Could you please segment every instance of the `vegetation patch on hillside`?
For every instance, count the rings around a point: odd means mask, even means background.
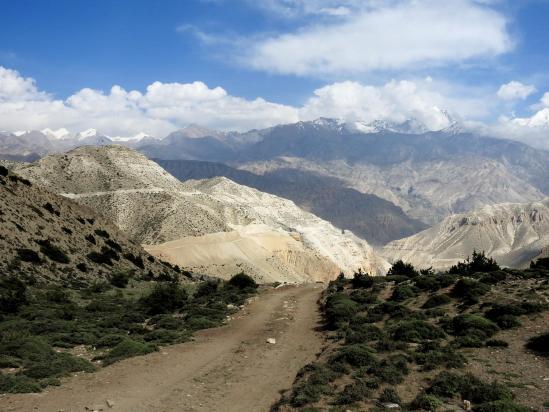
[[[523,360],[529,357],[532,364],[539,362],[538,356],[547,356],[549,330],[533,335],[532,328],[522,330],[523,324],[548,325],[549,266],[540,261],[533,263],[530,269],[522,271],[503,269],[482,253],[475,252],[472,257],[443,273],[435,273],[429,269],[420,271],[402,261],[396,262],[385,277],[371,277],[359,271],[349,280],[342,275],[329,284],[323,300],[324,328],[327,345],[316,361],[301,370],[292,388],[286,391],[279,402],[272,407],[273,411],[360,411],[405,410],[444,411],[471,410],[481,412],[542,410],[549,400],[542,388],[527,379],[540,379],[538,375],[522,373],[523,364],[514,365],[513,356]],[[545,367],[546,377],[549,378],[549,369]]]
[[[159,346],[188,341],[195,330],[218,326],[256,291],[257,286],[253,279],[244,274],[238,274],[226,283],[222,280],[183,285],[176,278],[163,281],[134,278],[131,273],[112,273],[109,282],[101,281],[78,288],[53,284],[39,284],[12,276],[0,279],[0,393],[14,393],[37,392],[50,385],[59,385],[62,378],[76,372],[90,372],[126,358],[146,354],[157,350]]]

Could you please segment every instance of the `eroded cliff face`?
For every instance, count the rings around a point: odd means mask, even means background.
[[[493,257],[503,266],[520,267],[527,265],[530,260],[539,255],[541,251],[549,245],[549,198],[542,201],[520,204],[506,203],[486,206],[469,213],[453,215],[430,228],[413,236],[390,243],[384,247],[381,253],[391,261],[402,259],[420,267],[446,268],[467,257],[475,250],[482,251]]]

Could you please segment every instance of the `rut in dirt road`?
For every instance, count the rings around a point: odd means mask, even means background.
[[[0,411],[38,411],[53,412],[86,411],[85,407],[116,411],[202,411],[245,412],[268,411],[271,405],[278,400],[280,390],[290,387],[299,369],[314,359],[323,344],[322,336],[315,331],[319,318],[317,301],[321,292],[321,286],[290,287],[264,292],[226,326],[197,333],[195,341],[164,348],[158,353],[126,360],[92,374],[84,374],[71,379],[62,386],[39,394],[11,395],[0,399]],[[275,344],[266,343],[268,338],[275,338]],[[111,409],[107,405],[107,399],[114,404]]]

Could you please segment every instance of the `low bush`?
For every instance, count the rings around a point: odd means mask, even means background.
[[[397,260],[388,271],[387,276],[403,276],[407,278],[414,278],[420,275],[415,269],[414,266],[408,263],[403,262],[402,260]]]
[[[248,289],[256,289],[259,287],[258,286],[254,279],[242,272],[240,273],[235,275],[228,281],[228,285],[234,286],[235,287],[241,290]]]
[[[129,272],[125,272],[119,271],[111,274],[109,281],[111,285],[116,287],[119,288],[125,288],[128,284],[131,277],[131,273]]]
[[[15,277],[9,277],[5,278],[0,278],[0,314],[5,313],[16,313],[21,307],[27,303],[27,293],[26,295],[27,287],[23,282]]]
[[[409,342],[419,342],[423,340],[428,340],[439,339],[445,337],[445,334],[443,330],[427,322],[420,320],[412,320],[408,321],[403,321],[399,322],[391,328],[391,334],[394,340]]]
[[[327,394],[331,392],[331,391],[328,385],[312,384],[307,382],[298,385],[294,387],[292,393],[290,397],[290,404],[294,407],[301,407],[305,405],[317,402],[321,399],[322,395]]]
[[[436,294],[438,295],[433,295],[429,297],[425,303],[423,304],[422,308],[428,309],[438,307],[444,305],[446,305],[452,302],[452,300],[448,295],[442,294]]]
[[[40,392],[42,389],[41,385],[35,380],[23,375],[13,375],[11,374],[7,375],[0,373],[0,393],[25,393]]]
[[[460,353],[456,351],[451,347],[441,347],[439,343],[435,342],[429,342],[423,344],[419,347],[414,355],[414,359],[416,363],[422,366],[422,370],[427,371],[437,369],[441,367],[451,369],[462,368],[467,363],[467,359]]]
[[[391,387],[390,387],[383,389],[379,396],[379,402],[384,403],[390,403],[399,404],[399,405],[403,402],[395,389]]]
[[[436,396],[430,395],[423,393],[421,393],[411,402],[410,407],[414,410],[423,410],[432,412],[436,412],[444,403]]]
[[[42,263],[42,260],[36,251],[35,251],[31,249],[24,248],[20,249],[17,249],[17,255],[18,257],[21,261],[35,264],[39,264]]]
[[[467,304],[473,304],[478,302],[480,296],[484,295],[490,290],[490,286],[486,284],[473,279],[463,278],[458,280],[452,289],[451,296],[456,298]]]
[[[408,285],[400,285],[396,286],[391,296],[390,300],[401,302],[414,297],[417,295],[415,291],[412,286]]]
[[[35,242],[40,246],[40,251],[47,257],[51,260],[59,263],[66,264],[70,262],[70,259],[64,251],[60,248],[52,244],[50,240],[39,240]]]
[[[148,314],[152,315],[173,312],[184,307],[188,300],[188,296],[186,290],[176,283],[157,283],[152,291],[141,299],[141,303]]]
[[[22,373],[28,377],[36,379],[67,376],[69,373],[76,372],[91,372],[95,371],[95,367],[85,359],[81,358],[78,358],[67,353],[57,353],[49,358],[49,359],[34,363],[29,367],[24,369]]]
[[[544,333],[537,336],[533,337],[529,339],[526,345],[527,348],[544,356],[549,356],[549,333]]]
[[[359,272],[354,274],[352,281],[351,279],[351,284],[354,289],[366,289],[371,288],[374,284],[374,278],[370,276],[359,271]]]
[[[354,344],[352,345],[344,346],[331,358],[330,363],[337,362],[344,362],[354,367],[368,367],[378,363],[378,359],[374,352],[372,348],[367,345],[363,344]]]
[[[375,341],[380,339],[384,337],[385,335],[381,329],[373,325],[365,324],[361,324],[357,325],[352,325],[349,331],[347,332],[346,341],[347,344],[367,342]]]
[[[106,246],[101,247],[101,252],[90,252],[87,256],[88,259],[95,263],[100,264],[105,264],[113,267],[113,260],[116,261],[120,260],[118,253],[114,250]]]
[[[324,311],[327,325],[328,328],[335,329],[342,323],[346,323],[350,322],[357,312],[360,306],[347,295],[343,293],[336,293],[331,295],[327,298]]]
[[[102,357],[103,363],[104,365],[108,365],[129,357],[144,355],[152,352],[157,349],[153,346],[140,342],[134,340],[129,338],[125,338],[108,352],[106,356]]]
[[[143,260],[141,256],[132,254],[133,253],[127,253],[123,255],[124,258],[132,263],[137,267],[141,269],[143,269],[145,268]]]
[[[347,385],[344,388],[336,397],[335,403],[339,405],[346,405],[355,403],[361,401],[366,400],[371,394],[371,389],[362,381],[359,380],[355,382]]]
[[[368,373],[374,376],[381,381],[393,385],[401,384],[404,380],[405,375],[409,373],[408,363],[406,358],[402,355],[394,355],[390,357],[374,364],[368,368]]]
[[[486,257],[485,252],[478,252],[474,251],[471,257],[468,257],[464,262],[460,262],[456,265],[452,266],[449,271],[450,274],[465,275],[469,275],[480,272],[484,273],[498,271],[501,269],[497,263],[491,258]]]
[[[452,334],[458,336],[477,336],[481,338],[487,338],[492,336],[499,331],[499,327],[493,322],[479,315],[467,314],[461,314],[463,315],[458,315],[445,323],[445,329]]]
[[[110,238],[110,234],[106,231],[101,229],[97,229],[93,232],[97,235],[104,238],[104,239],[108,239]]]

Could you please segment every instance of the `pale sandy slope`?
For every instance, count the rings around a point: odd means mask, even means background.
[[[420,267],[446,268],[467,257],[475,250],[482,251],[496,259],[501,265],[513,267],[522,267],[528,264],[532,258],[539,255],[541,250],[549,245],[549,198],[542,201],[522,204],[508,203],[486,206],[470,213],[453,215],[428,229],[410,237],[391,242],[384,247],[381,253],[390,261],[402,259]]]
[[[316,216],[304,211],[288,200],[237,184],[225,178],[218,178],[181,183],[153,162],[131,149],[120,146],[78,148],[65,154],[50,155],[36,163],[20,167],[17,172],[28,178],[103,213],[136,241],[146,245],[148,250],[187,268],[218,276],[229,276],[243,269],[261,281],[311,281],[331,279],[341,271],[351,274],[359,268],[374,274],[384,274],[388,266],[387,262],[376,254],[368,243],[348,231],[344,232]]]
[[[195,341],[163,348],[157,353],[122,361],[92,374],[84,374],[71,378],[60,387],[52,387],[42,393],[11,395],[0,398],[1,411],[35,411],[39,412],[82,411],[86,408],[117,412],[188,412],[208,412],[212,411],[235,412],[252,411],[256,412],[269,411],[271,406],[279,397],[279,391],[290,388],[299,369],[314,360],[323,345],[322,335],[315,331],[320,319],[316,302],[322,289],[314,286],[288,287],[264,293],[226,326],[197,333]],[[268,344],[266,340],[271,337],[276,339],[276,344]],[[113,409],[107,407],[106,400],[113,401]]]

